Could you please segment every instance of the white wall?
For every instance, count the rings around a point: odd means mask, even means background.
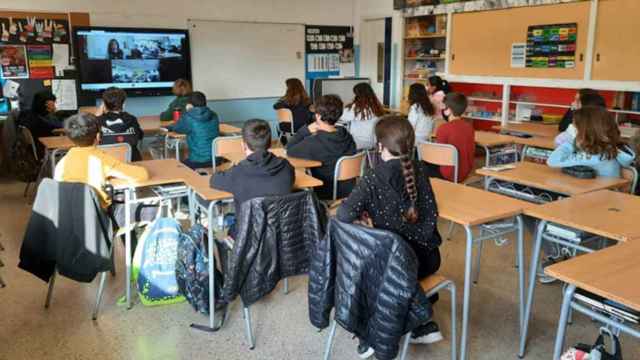
[[[187,19],[218,19],[244,21],[303,23],[315,25],[351,25],[353,20],[353,0],[185,0],[2,0],[0,8],[10,10],[73,12],[88,12],[91,17],[91,24],[98,26],[167,27],[186,28]]]

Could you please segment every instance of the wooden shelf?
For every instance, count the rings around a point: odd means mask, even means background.
[[[472,101],[487,102],[498,103],[502,103],[502,100],[500,99],[492,99],[484,98],[472,97],[468,97],[468,99]]]
[[[545,107],[549,107],[562,108],[568,109],[571,107],[568,105],[553,104],[543,103],[530,102],[520,101],[510,101],[511,104],[522,105],[528,105]]]
[[[420,81],[424,82],[428,81],[428,79],[422,78],[417,78],[405,77],[404,80],[409,81]]]
[[[421,36],[405,37],[405,40],[412,40],[429,39],[446,38],[446,33],[432,33],[434,34],[423,35]]]
[[[479,117],[467,115],[463,115],[462,117],[469,119],[486,121],[501,122],[501,119],[499,118],[491,118]]]

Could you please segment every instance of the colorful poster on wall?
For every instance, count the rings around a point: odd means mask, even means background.
[[[29,65],[30,79],[52,79],[54,76],[52,54],[52,49],[50,45],[27,45],[27,52]]]
[[[526,67],[531,68],[575,68],[575,58],[577,38],[577,23],[570,23],[568,24],[558,24],[529,26],[527,37],[527,46]]]
[[[29,73],[27,61],[26,50],[24,45],[0,45],[0,78],[9,79],[24,79],[29,78]]]
[[[69,22],[66,20],[54,20],[34,17],[22,18],[16,18],[11,17],[7,18],[0,18],[0,44],[42,44],[65,43],[69,43]]]
[[[353,32],[351,27],[339,26],[314,26],[308,25],[305,30],[306,38],[305,40],[307,79],[325,78],[331,76],[340,76],[344,64],[354,64],[354,49]]]

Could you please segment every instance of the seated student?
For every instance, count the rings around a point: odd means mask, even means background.
[[[394,232],[402,236],[415,252],[418,263],[418,279],[422,279],[435,273],[439,269],[441,261],[439,249],[441,238],[437,229],[438,211],[434,195],[429,180],[427,164],[412,160],[415,135],[411,125],[404,117],[388,116],[381,119],[376,126],[375,130],[382,162],[360,180],[350,195],[340,206],[337,212],[337,217],[340,221],[352,223],[368,215],[374,227]],[[442,336],[436,323],[432,321],[415,329],[411,336],[411,342],[425,344],[442,340]],[[361,342],[358,351],[363,359],[373,354],[368,345]],[[434,303],[438,298],[431,298]]]
[[[431,141],[431,135],[433,131],[434,125],[433,117],[435,112],[434,107],[430,100],[426,89],[424,85],[415,83],[410,86],[408,98],[410,104],[410,108],[408,116],[408,120],[414,129],[416,137],[416,144],[420,141]]]
[[[68,118],[65,122],[65,133],[75,145],[67,153],[56,166],[54,178],[58,181],[85,183],[93,187],[99,195],[104,209],[110,205],[110,199],[104,189],[107,179],[112,178],[123,179],[133,181],[145,181],[148,177],[148,173],[144,168],[124,163],[115,158],[96,147],[100,137],[98,120],[93,114],[79,113]]]
[[[49,91],[41,91],[34,95],[31,108],[24,117],[21,117],[20,125],[27,127],[30,131],[35,140],[39,158],[42,158],[44,151],[44,146],[36,139],[43,137],[53,136],[53,130],[58,129],[63,127],[63,118],[57,113],[56,104],[56,97]]]
[[[271,145],[271,127],[265,120],[254,119],[246,121],[242,130],[242,148],[247,158],[225,172],[215,172],[210,181],[210,187],[233,193],[237,215],[242,203],[248,200],[259,197],[285,195],[291,193],[295,182],[295,170],[287,160],[276,156],[268,151]],[[232,238],[234,234],[230,234]]]
[[[278,100],[278,102],[273,105],[274,110],[285,109],[289,109],[292,113],[293,128],[297,132],[302,127],[313,122],[313,114],[310,110],[311,101],[306,91],[302,82],[296,78],[290,78],[285,81],[286,87],[286,92],[284,96]],[[291,124],[287,123],[279,123],[280,132],[291,133]]]
[[[590,103],[585,99],[594,95],[599,95],[597,91],[592,89],[586,88],[581,88],[575,95],[574,100],[571,105],[571,108],[566,111],[561,121],[558,126],[559,132],[564,132],[571,124],[573,120],[573,112],[583,106],[594,105],[598,105],[594,103]]]
[[[330,200],[333,196],[333,186],[334,172],[337,161],[340,157],[356,154],[356,145],[350,133],[344,128],[335,126],[343,111],[343,103],[337,95],[326,95],[319,98],[315,105],[315,122],[300,129],[287,145],[287,154],[293,157],[321,161],[323,166],[311,169],[312,175],[322,181],[323,185],[314,189],[319,198],[323,200]],[[353,181],[338,183],[338,199],[347,196],[353,187]]]
[[[634,152],[622,142],[619,128],[609,112],[604,108],[597,106],[587,106],[574,111],[573,122],[577,130],[577,134],[574,142],[565,142],[554,150],[546,161],[549,166],[559,168],[583,165],[593,168],[598,176],[609,177],[621,177],[621,166],[629,166],[635,158]]]
[[[554,141],[557,146],[558,146],[566,142],[573,142],[576,137],[576,129],[572,122],[573,122],[573,115],[574,111],[584,106],[596,106],[606,108],[606,104],[603,97],[593,90],[587,89],[583,89],[576,95],[576,99],[572,105],[572,109],[568,110],[562,121],[569,121],[563,132],[557,135]]]
[[[189,98],[189,96],[192,92],[192,88],[191,83],[187,80],[183,79],[179,79],[174,82],[172,93],[177,97],[170,102],[166,110],[160,114],[160,121],[166,121],[173,120],[174,112],[178,111],[182,114],[186,110],[186,106]]]
[[[384,115],[385,111],[370,85],[367,83],[360,83],[354,86],[353,91],[355,95],[353,102],[345,107],[343,114],[338,124],[347,128],[354,139],[358,150],[374,149],[375,145],[375,137],[374,128],[380,117]]]
[[[124,111],[124,103],[127,96],[124,90],[114,87],[110,87],[102,94],[103,103],[100,110],[102,115],[98,116],[100,127],[101,137],[100,144],[107,144],[128,143],[132,150],[132,161],[141,161],[142,157],[138,148],[138,143],[144,137],[144,133],[140,126],[136,117]]]
[[[196,91],[189,95],[185,111],[176,125],[172,125],[167,128],[170,130],[182,134],[186,134],[189,153],[188,158],[182,162],[192,169],[207,168],[212,168],[212,142],[219,134],[219,122],[217,114],[207,107],[206,96],[201,92]]]
[[[443,112],[445,108],[444,99],[446,95],[450,93],[451,90],[448,81],[443,79],[436,75],[434,75],[428,78],[428,90],[430,99],[434,107],[434,115],[435,119],[443,119],[448,120],[446,116],[444,116]]]
[[[466,179],[473,169],[475,158],[475,132],[472,124],[461,117],[465,113],[468,104],[467,99],[463,94],[457,93],[449,93],[444,99],[445,109],[443,114],[449,118],[449,121],[438,128],[435,140],[439,143],[454,145],[458,152],[458,182],[462,182]],[[450,181],[454,181],[454,167],[450,166],[440,166],[440,173],[444,178]]]

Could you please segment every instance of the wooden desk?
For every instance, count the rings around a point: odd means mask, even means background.
[[[471,187],[442,180],[441,179],[431,178],[431,184],[437,201],[439,216],[447,220],[449,220],[461,225],[473,226],[511,217],[522,214],[524,210],[531,207],[535,208],[537,205],[505,196]]]
[[[475,131],[475,143],[480,146],[487,148],[505,145],[515,144],[514,137],[500,134],[494,132],[480,131]]]
[[[521,123],[510,123],[505,127],[498,125],[493,126],[494,129],[500,130],[511,131],[515,131],[529,134],[534,136],[547,137],[551,137],[553,138],[559,134],[558,125],[545,124],[528,122]]]
[[[475,172],[488,178],[488,183],[495,179],[510,182],[572,196],[574,195],[606,189],[617,189],[629,184],[629,180],[619,178],[599,177],[592,179],[579,179],[562,173],[561,169],[556,168],[552,168],[544,164],[538,164],[530,162],[520,162],[515,164],[515,169],[500,171],[493,171],[485,169],[479,169]]]
[[[318,161],[296,158],[287,156],[284,148],[270,149],[270,151],[277,156],[285,159],[289,161],[292,166],[297,169],[316,168],[322,166],[322,162]],[[222,154],[222,156],[233,163],[234,165],[245,159],[246,159],[246,155],[242,153],[225,153],[227,154]]]
[[[463,314],[460,359],[465,360],[467,355],[468,329],[470,313],[470,300],[472,276],[471,267],[473,247],[477,242],[479,254],[483,241],[490,240],[515,232],[517,233],[517,246],[516,253],[519,264],[524,264],[524,246],[523,225],[521,215],[524,209],[535,205],[478,189],[437,179],[432,178],[431,183],[436,199],[440,216],[445,219],[453,221],[464,226],[466,233],[465,274],[463,300]],[[519,307],[519,319],[521,324],[524,317],[524,266],[518,266],[518,274],[519,286],[518,293],[520,298]],[[516,216],[516,225],[496,230],[484,225],[494,221],[510,218]],[[473,230],[474,226],[481,227],[480,235],[476,236]],[[485,235],[482,230],[489,231],[490,235]],[[478,269],[478,264],[476,270],[476,278]]]
[[[538,206],[525,209],[525,214],[533,217],[584,231],[618,241],[628,241],[634,239],[640,239],[640,227],[638,223],[640,216],[640,197],[624,193],[604,190],[582,194]]]
[[[532,147],[540,148],[544,149],[553,150],[556,148],[555,139],[551,137],[535,136],[531,138],[525,138],[517,137],[513,136],[514,142],[517,144]]]
[[[49,137],[43,137],[37,138],[44,146],[48,150],[54,150],[56,149],[67,150],[73,147],[74,143],[66,136],[53,136]]]
[[[142,167],[146,169],[149,175],[147,180],[139,182],[129,182],[124,180],[116,179],[112,180],[111,183],[115,188],[119,189],[128,187],[131,188],[136,188],[157,185],[176,183],[187,183],[187,180],[198,174],[180,162],[174,159],[162,159],[158,160],[149,160],[136,162],[134,165]]]
[[[554,348],[554,359],[558,359],[563,349],[570,308],[593,318],[613,328],[640,339],[640,331],[630,326],[611,319],[574,300],[575,288],[580,288],[613,301],[617,302],[637,311],[640,311],[640,286],[637,286],[637,282],[640,277],[640,267],[637,256],[640,252],[640,247],[637,243],[619,245],[607,248],[596,253],[582,256],[547,267],[545,273],[568,284],[565,290]]]
[[[242,129],[228,124],[221,123],[220,125],[219,123],[219,131],[221,135],[225,136],[229,136],[238,134],[242,132]],[[172,138],[177,139],[182,139],[186,138],[186,134],[181,134],[174,132],[168,132],[167,135]],[[173,122],[169,122],[169,123],[164,125],[163,127],[169,126],[173,124]]]
[[[525,214],[540,219],[536,233],[531,255],[528,292],[523,325],[520,342],[519,357],[524,356],[526,345],[528,327],[531,317],[536,284],[537,272],[540,261],[540,253],[544,240],[583,253],[590,253],[594,250],[583,245],[581,241],[572,241],[549,235],[546,231],[548,223],[552,222],[621,242],[628,242],[640,247],[640,228],[635,224],[640,214],[640,199],[632,195],[604,190],[573,196],[573,197],[526,209]],[[597,273],[602,269],[593,267],[588,270]]]

